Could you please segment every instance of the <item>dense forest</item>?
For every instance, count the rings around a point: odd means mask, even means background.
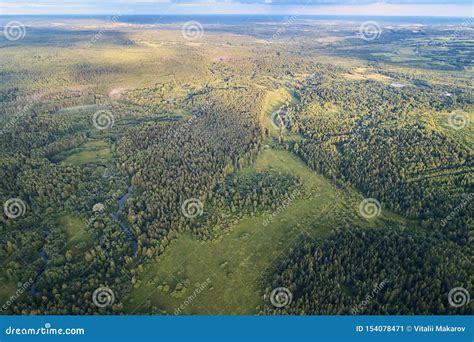
[[[265,284],[270,294],[271,289],[280,286],[286,286],[292,293],[292,301],[280,309],[268,302],[261,314],[328,315],[342,314],[379,315],[387,314],[394,315],[408,314],[425,315],[473,314],[472,306],[467,305],[457,308],[450,305],[447,300],[449,291],[457,286],[472,290],[473,254],[471,249],[467,255],[460,250],[457,245],[447,239],[441,234],[404,232],[385,229],[367,230],[356,230],[349,231],[335,231],[328,240],[319,241],[303,238],[289,254],[283,256]]]
[[[0,196],[4,214],[0,216],[0,307],[2,314],[172,314],[205,278],[207,287],[183,312],[187,314],[401,314],[472,314],[472,304],[454,308],[448,301],[449,290],[460,287],[473,293],[472,205],[474,174],[472,119],[474,104],[469,39],[444,44],[442,53],[437,53],[435,42],[446,40],[452,29],[427,28],[430,38],[398,25],[376,42],[347,39],[354,27],[341,21],[331,24],[309,21],[289,27],[274,38],[281,22],[252,25],[245,23],[215,24],[201,42],[183,42],[181,32],[170,28],[114,27],[107,37],[84,49],[95,20],[66,23],[75,29],[33,29],[23,41],[2,43],[0,99]],[[375,218],[364,217],[358,210],[365,198],[379,204]],[[292,295],[288,305],[272,304],[272,293],[283,286]],[[108,289],[107,305],[97,305],[96,294],[99,289]],[[284,125],[274,120],[284,116]]]
[[[387,207],[412,218],[422,219],[424,225],[440,228],[442,220],[463,201],[465,196],[473,191],[473,172],[474,162],[470,147],[439,130],[434,123],[439,113],[459,110],[472,111],[472,89],[460,88],[455,90],[456,98],[440,96],[441,90],[430,86],[418,87],[416,91],[409,86],[399,89],[373,81],[355,82],[341,79],[336,72],[329,70],[305,81],[297,92],[299,103],[289,108],[289,115],[293,118],[292,129],[303,134],[308,139],[291,145],[292,150],[303,158],[310,167],[336,181],[347,180],[369,197],[376,198]],[[447,227],[458,233],[457,226],[472,227],[472,218],[467,210],[448,222]]]

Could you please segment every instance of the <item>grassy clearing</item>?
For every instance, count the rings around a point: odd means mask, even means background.
[[[276,90],[268,91],[265,98],[264,104],[262,108],[261,117],[261,123],[264,129],[268,130],[269,134],[269,138],[266,140],[266,144],[272,145],[274,139],[278,139],[280,132],[276,125],[275,125],[273,121],[274,117],[274,113],[278,112],[284,105],[295,101],[294,97],[287,89],[283,88],[279,88]],[[296,140],[300,139],[299,135],[292,134],[287,130],[281,133],[284,135],[287,140]]]
[[[264,128],[268,129],[272,134],[278,135],[278,131],[276,127],[272,124],[271,119],[273,113],[281,108],[284,104],[292,101],[292,96],[287,90],[283,88],[279,88],[279,89],[267,92],[262,110],[261,117],[262,123]]]
[[[446,135],[464,145],[464,146],[472,151],[474,148],[474,130],[472,127],[474,119],[474,108],[469,109],[471,110],[465,111],[458,111],[441,115],[436,117],[437,123],[437,128],[441,130]]]
[[[110,159],[112,154],[109,146],[107,142],[101,140],[97,141],[90,141],[83,144],[79,147],[69,151],[64,152],[62,153],[68,155],[63,159],[62,163],[78,166],[87,164],[92,163],[105,163]]]
[[[56,217],[55,220],[56,225],[65,232],[68,238],[68,241],[65,247],[65,251],[67,249],[71,251],[75,255],[82,255],[82,254],[92,242],[90,237],[86,230],[85,231],[86,224],[85,220],[80,216],[68,213],[62,213]]]
[[[56,114],[61,114],[59,115],[66,114],[85,113],[89,113],[97,111],[100,107],[99,106],[94,104],[89,104],[91,105],[81,105],[72,107],[64,108],[58,111]]]
[[[8,280],[4,277],[0,277],[0,307],[7,302],[10,298],[10,297],[14,295],[17,290],[17,285],[14,281]]]
[[[374,73],[364,67],[358,67],[354,69],[349,73],[341,75],[346,78],[346,79],[358,81],[372,80],[386,83],[390,81],[392,79],[391,78],[384,75],[378,73]]]
[[[125,301],[125,309],[131,313],[146,312],[153,310],[162,310],[171,314],[183,304],[181,314],[255,314],[262,303],[264,294],[260,291],[260,280],[264,273],[280,255],[287,253],[301,234],[307,234],[314,238],[324,238],[335,226],[342,215],[352,222],[370,227],[383,224],[381,218],[370,222],[361,219],[357,216],[358,196],[346,190],[344,194],[339,192],[322,177],[309,170],[302,162],[286,151],[279,151],[268,149],[263,151],[254,165],[240,172],[249,173],[267,170],[272,170],[299,175],[310,194],[294,200],[280,210],[266,227],[263,220],[271,218],[269,214],[244,219],[237,224],[227,233],[216,241],[208,242],[197,241],[189,235],[184,235],[175,240],[156,261],[144,268],[132,293]],[[210,280],[210,284],[191,300],[187,299],[195,292],[198,285]]]

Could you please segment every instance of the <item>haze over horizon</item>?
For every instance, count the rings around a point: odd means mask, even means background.
[[[3,0],[0,4],[0,15],[71,14],[112,14],[119,13],[123,15],[144,14],[245,14],[277,15],[293,14],[304,15],[345,15],[368,16],[434,16],[457,17],[468,17],[473,15],[473,3],[469,0],[444,1],[440,0],[392,0],[384,1],[364,0],[360,1],[346,0],[212,0],[106,0],[99,2],[92,0],[83,0],[79,2],[74,0],[35,0],[25,1]]]

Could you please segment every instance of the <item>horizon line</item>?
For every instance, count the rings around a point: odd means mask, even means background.
[[[127,13],[123,14],[119,13],[58,13],[47,14],[41,13],[36,14],[26,13],[4,14],[0,13],[0,17],[25,16],[35,17],[44,16],[113,16],[168,16],[244,16],[257,16],[264,17],[297,15],[299,17],[372,17],[401,18],[408,17],[431,18],[473,18],[469,15],[450,15],[446,16],[440,15],[421,15],[417,14],[391,15],[359,14],[311,14],[301,15],[296,13],[280,14],[237,13],[213,13],[205,14],[201,13],[197,14],[189,13],[165,14],[157,13],[153,14],[145,13]]]

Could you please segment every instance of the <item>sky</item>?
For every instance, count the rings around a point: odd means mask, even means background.
[[[453,16],[466,17],[473,16],[474,0],[454,0],[450,1],[436,0],[302,0],[35,0],[23,1],[9,0],[0,0],[0,15],[13,14],[159,14],[271,14],[328,15],[361,15],[394,16]]]

